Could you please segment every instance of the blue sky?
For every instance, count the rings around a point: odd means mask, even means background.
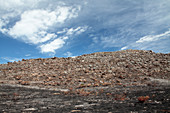
[[[23,59],[37,58],[59,57],[71,57],[95,52],[106,51],[115,51],[129,49],[152,50],[155,52],[168,53],[170,52],[170,0],[0,0],[0,63],[16,61]]]

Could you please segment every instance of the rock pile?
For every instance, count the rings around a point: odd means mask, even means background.
[[[14,62],[6,64],[0,64],[0,84],[5,83],[27,85],[33,86],[44,87],[62,88],[66,88],[71,91],[75,91],[78,93],[83,92],[86,96],[86,94],[90,94],[89,91],[83,90],[81,89],[87,89],[101,87],[110,87],[119,86],[148,85],[153,85],[148,82],[150,78],[159,79],[165,79],[170,80],[170,53],[166,54],[159,53],[155,53],[151,51],[139,50],[122,50],[124,51],[110,52],[101,52],[89,54],[84,55],[73,58],[70,57],[66,58],[56,58],[58,57],[44,59],[40,58],[36,59],[22,59],[22,61]]]

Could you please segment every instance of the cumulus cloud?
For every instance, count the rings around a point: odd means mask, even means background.
[[[77,17],[79,12],[81,8],[79,5],[69,6],[65,4],[66,3],[60,1],[58,2],[51,2],[35,0],[28,0],[30,1],[22,0],[5,0],[7,1],[0,0],[0,16],[1,14],[0,21],[0,30],[1,32],[9,35],[13,38],[19,40],[21,40],[26,43],[37,45],[37,47],[41,49],[40,50],[42,53],[51,52],[55,53],[55,49],[56,50],[62,47],[65,43],[66,38],[61,38],[64,37],[79,34],[85,31],[86,27],[79,27],[75,29],[71,28],[73,31],[70,30],[71,35],[70,33],[69,35],[69,29],[65,28],[63,29],[67,29],[67,32],[63,33],[59,38],[57,35],[57,28],[62,26],[66,22],[72,19]]]
[[[69,39],[67,38],[69,37],[62,37],[64,38],[59,38],[52,41],[46,44],[41,45],[39,48],[40,48],[42,53],[46,53],[50,52],[55,53],[55,50],[60,48],[63,47],[64,43],[65,45],[65,40]]]
[[[35,44],[41,43],[47,41],[51,39],[49,38],[56,36],[53,32],[53,34],[49,34],[47,30],[53,25],[57,23],[62,23],[67,19],[69,19],[76,16],[69,11],[72,8],[68,7],[58,7],[56,11],[38,10],[33,10],[24,12],[21,16],[21,20],[17,22],[16,23],[12,28],[10,28],[8,33],[16,39],[20,39],[28,43]],[[75,13],[74,11],[73,13]]]
[[[39,41],[42,42],[47,42],[49,40],[57,37],[57,35],[53,33],[45,33],[46,34],[48,35],[44,35],[44,33],[42,35],[46,36]]]
[[[42,53],[46,53],[50,52],[55,53],[55,49],[56,50],[63,47],[66,42],[67,39],[68,41],[69,37],[78,35],[86,31],[88,27],[86,26],[80,27],[80,26],[76,28],[69,28],[71,29],[65,28],[61,31],[58,31],[56,34],[64,36],[65,37],[60,37],[54,40],[53,40],[50,42],[46,44],[42,44],[38,47],[40,48]],[[55,38],[58,36],[54,34],[47,34],[50,36],[46,36],[46,37],[42,39],[47,40],[51,38],[49,37],[53,37]]]
[[[36,44],[42,42],[41,39],[42,38],[44,38],[40,36],[42,35],[39,35],[39,31],[40,33],[44,32],[42,36],[45,36],[43,35],[48,33],[45,31],[49,28],[47,27],[51,25],[55,22],[56,17],[54,13],[55,12],[49,12],[42,10],[35,10],[31,11],[28,11],[22,14],[21,16],[21,20],[15,24],[12,28],[10,28],[8,33],[16,39],[20,39],[28,43],[31,43]]]

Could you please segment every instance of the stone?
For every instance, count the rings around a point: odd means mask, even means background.
[[[80,112],[82,111],[80,110],[71,110],[71,113]]]
[[[38,109],[36,108],[28,108],[24,109],[24,111],[34,111]]]

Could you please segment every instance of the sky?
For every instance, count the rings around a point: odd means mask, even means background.
[[[129,49],[150,50],[159,53],[170,53],[170,0],[0,0],[0,64],[4,63],[16,61],[24,59],[59,57],[72,57],[96,52],[111,51],[116,51]]]

